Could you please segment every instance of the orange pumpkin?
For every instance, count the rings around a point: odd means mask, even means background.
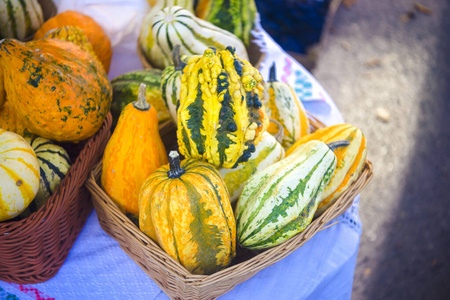
[[[49,30],[69,25],[72,26],[76,26],[82,29],[86,35],[94,50],[101,62],[106,72],[108,73],[111,61],[112,51],[110,40],[100,25],[92,18],[79,12],[69,10],[56,15],[48,20],[47,20],[35,34],[34,39],[43,38]]]

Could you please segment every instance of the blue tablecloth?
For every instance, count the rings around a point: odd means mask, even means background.
[[[358,214],[359,198],[356,198],[352,207],[337,219],[337,224],[318,233],[303,246],[284,259],[261,271],[248,280],[238,285],[219,299],[315,299],[350,299],[354,272],[361,233],[361,224]],[[0,299],[169,299],[158,286],[126,255],[117,242],[104,232],[100,226],[95,212],[93,210],[63,265],[55,277],[44,283],[29,285],[24,285],[0,281]],[[86,0],[82,1],[55,1],[60,12],[69,9],[77,10],[91,16],[102,25],[110,36],[114,50],[114,54],[110,74],[110,79],[129,71],[142,68],[135,51],[137,36],[142,18],[148,8],[145,0],[125,1]],[[278,78],[291,84],[304,104],[306,109],[328,125],[344,122],[341,115],[331,99],[312,75],[281,49],[264,31],[260,40],[267,48],[267,56],[260,70],[263,77],[267,78],[269,68],[273,61],[277,62]],[[124,4],[129,14],[124,14]],[[122,13],[121,19],[113,17]]]

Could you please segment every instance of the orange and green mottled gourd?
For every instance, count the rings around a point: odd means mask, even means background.
[[[342,194],[359,176],[363,168],[367,154],[366,147],[366,140],[361,130],[353,125],[347,124],[339,124],[322,128],[309,135],[303,137],[299,140],[287,150],[286,155],[290,155],[296,148],[312,140],[318,140],[328,143],[344,140],[351,142],[348,147],[335,149],[334,152],[337,158],[337,166],[329,183],[325,188],[321,197],[321,201],[317,210],[316,216],[320,215],[338,199]]]
[[[89,54],[73,43],[52,39],[45,38],[24,43],[11,39],[6,39],[0,42],[0,63],[3,67],[5,88],[8,100],[20,120],[30,132],[51,140],[76,142],[89,138],[99,130],[110,108],[112,97],[112,90],[111,85],[101,64]]]
[[[9,102],[10,101],[6,101],[3,106],[0,110],[0,128],[17,134],[23,136],[26,129],[22,122],[18,119],[16,112],[14,111]]]
[[[45,22],[34,35],[34,39],[43,38],[50,30],[68,25],[71,26],[77,26],[83,30],[105,70],[108,74],[112,56],[112,49],[110,39],[101,26],[91,17],[76,11],[69,10],[58,14]]]
[[[274,63],[270,69],[269,78],[268,82],[264,86],[269,95],[269,99],[266,107],[268,116],[281,123],[284,129],[284,137],[282,143],[283,147],[287,148],[293,144],[297,139],[310,133],[309,121],[304,106],[295,93],[291,86],[286,83],[277,81],[276,76],[276,67]],[[275,134],[277,132],[277,128],[273,128],[269,126],[268,130],[271,134]]]
[[[39,189],[39,163],[33,150],[29,144],[20,136],[14,133],[0,128],[0,222],[16,217],[23,211],[24,211],[34,198]]]
[[[119,118],[118,123],[106,147],[103,158],[103,164],[101,180],[102,187],[109,196],[118,204],[123,212],[138,215],[138,204],[140,188],[147,177],[157,169],[168,161],[166,151],[162,141],[159,135],[157,114],[155,108],[148,103],[145,98],[146,86],[141,84],[138,97],[138,101],[130,103],[124,108]]]
[[[3,106],[6,101],[6,93],[4,88],[4,84],[3,71],[1,65],[0,66],[0,108],[1,110]],[[1,129],[1,125],[0,127]]]
[[[203,56],[190,58],[181,78],[179,105],[177,112],[177,137],[180,153],[187,157],[204,160],[218,167],[231,168],[248,161],[255,149],[269,123],[263,104],[264,89],[262,85],[262,77],[257,69],[246,61],[239,58],[232,47],[227,47],[227,49],[220,51],[210,48],[204,51]]]
[[[143,185],[140,196],[139,224],[142,231],[151,237],[156,239],[163,250],[180,263],[190,272],[194,274],[211,274],[228,266],[235,255],[236,249],[236,226],[226,186],[217,170],[207,162],[190,159],[185,159],[180,164],[179,155],[175,150],[169,154],[169,164],[160,168],[149,177]],[[148,227],[152,228],[149,233]]]

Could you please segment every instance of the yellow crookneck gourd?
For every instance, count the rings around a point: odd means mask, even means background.
[[[101,180],[102,187],[111,198],[118,204],[123,212],[138,216],[138,210],[139,194],[143,181],[158,168],[168,162],[166,151],[158,131],[158,121],[156,109],[148,103],[145,98],[146,85],[141,84],[138,97],[138,101],[130,103],[124,108],[119,118],[118,123],[106,147],[103,158],[103,164]]]

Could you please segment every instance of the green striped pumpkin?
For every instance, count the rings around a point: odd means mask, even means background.
[[[236,1],[224,0],[199,0],[195,10],[196,16],[232,33],[242,40],[247,47],[250,45],[251,37],[251,31],[254,27],[257,10],[256,5],[254,0],[240,0]]]
[[[44,22],[42,9],[37,0],[0,0],[0,39],[7,38],[14,38],[23,41],[27,38],[31,37],[40,27]]]
[[[38,159],[40,170],[39,169],[40,175],[39,190],[34,200],[29,207],[31,211],[35,211],[45,204],[48,198],[51,196],[67,173],[71,165],[70,157],[64,148],[47,139],[33,135],[33,136],[26,135],[24,138],[32,147]]]
[[[304,230],[310,223],[319,204],[323,190],[330,180],[336,167],[337,158],[328,145],[322,142],[314,140],[302,145],[287,157],[251,177],[245,186],[236,208],[237,236],[240,246],[251,249],[263,249],[272,247],[280,244],[296,234]]]
[[[236,54],[241,58],[248,61],[248,55],[245,47],[241,40],[233,34],[195,16],[189,11],[178,6],[172,6],[160,10],[155,16],[150,19],[145,18],[144,22],[141,28],[141,32],[139,40],[140,46],[149,63],[154,67],[162,69],[172,64],[172,52],[175,45],[181,45],[180,51],[180,55],[201,55],[208,47],[213,47],[219,50],[223,50],[228,46],[236,47]]]
[[[146,99],[156,110],[158,114],[158,121],[161,122],[171,119],[162,97],[161,90],[161,79],[162,71],[157,69],[146,69],[144,70],[139,70],[126,73],[115,78],[111,81],[113,92],[113,100],[111,106],[111,112],[113,116],[113,124],[116,124],[122,110],[127,104],[135,101],[138,97],[139,87],[141,83],[146,84]]]

